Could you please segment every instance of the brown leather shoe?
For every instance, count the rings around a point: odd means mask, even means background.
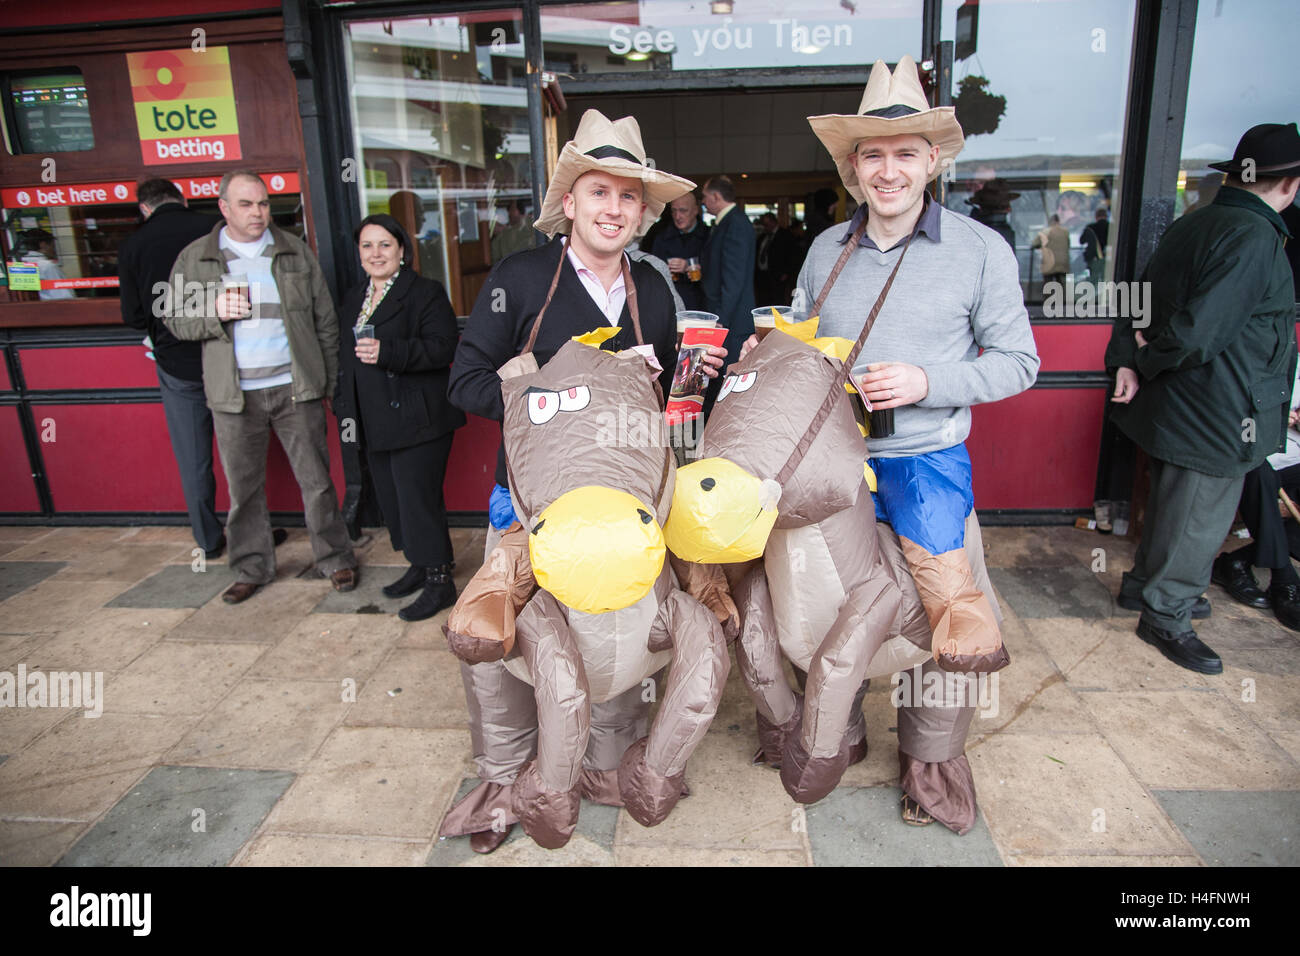
[[[236,604],[241,603],[251,597],[260,588],[259,584],[243,581],[232,584],[222,595],[222,600],[228,604]]]
[[[509,824],[503,829],[498,831],[492,830],[474,833],[470,835],[470,846],[475,853],[487,854],[492,852],[505,842],[513,828],[513,824]]]
[[[350,592],[356,588],[360,577],[358,568],[344,568],[330,574],[331,584],[336,591],[343,592]]]

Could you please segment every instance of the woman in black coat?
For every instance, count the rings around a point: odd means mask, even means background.
[[[341,421],[350,416],[357,419],[375,489],[395,550],[402,550],[412,565],[400,579],[382,589],[388,597],[402,597],[421,590],[417,599],[398,613],[404,621],[424,620],[456,602],[456,591],[450,573],[453,557],[442,490],[454,430],[465,423],[465,415],[447,401],[449,367],[459,338],[456,320],[445,290],[438,282],[418,276],[406,263],[413,258],[410,239],[395,218],[382,214],[366,217],[354,234],[367,281],[349,293],[340,311],[340,359],[335,411]],[[373,337],[356,338],[355,332],[363,325],[373,325]]]

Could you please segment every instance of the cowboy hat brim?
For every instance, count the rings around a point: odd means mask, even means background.
[[[696,184],[684,178],[616,156],[597,158],[581,152],[571,141],[564,146],[543,200],[540,215],[532,227],[550,237],[570,232],[572,222],[564,213],[563,196],[570,191],[578,178],[588,172],[599,170],[624,178],[637,179],[643,183],[643,200],[647,206],[633,237],[642,236],[660,216],[666,204],[693,190]]]
[[[1254,173],[1258,176],[1269,178],[1282,178],[1300,175],[1300,160],[1277,167],[1254,167]],[[1226,173],[1241,175],[1244,171],[1244,163],[1232,160],[1206,164],[1211,168]]]
[[[939,160],[930,180],[940,175],[951,163],[964,146],[964,137],[953,107],[938,107],[916,113],[892,118],[862,115],[832,114],[808,117],[808,122],[833,159],[846,190],[860,203],[865,201],[865,192],[859,182],[853,158],[855,146],[866,139],[907,134],[919,135],[940,148]]]

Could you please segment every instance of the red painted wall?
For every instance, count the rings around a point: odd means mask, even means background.
[[[40,508],[22,435],[18,407],[0,407],[0,512],[39,512]]]

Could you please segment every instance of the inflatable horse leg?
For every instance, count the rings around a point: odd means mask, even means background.
[[[927,660],[920,668],[903,672],[902,700],[909,702],[898,710],[900,782],[903,791],[939,822],[960,835],[967,833],[976,821],[976,797],[972,772],[964,751],[968,731],[976,709],[973,702],[979,678],[976,674],[944,672],[935,660]],[[942,703],[923,699],[923,686],[939,681],[944,689]]]
[[[721,624],[705,606],[682,591],[673,590],[661,606],[650,632],[648,644],[651,651],[673,650],[666,690],[649,735],[630,746],[619,767],[619,786],[625,809],[642,826],[653,826],[663,821],[682,796],[686,764],[716,714],[729,671],[729,658]]]
[[[516,642],[532,676],[536,695],[538,726],[538,755],[521,770],[512,787],[512,808],[527,834],[542,847],[552,850],[566,845],[576,826],[580,804],[580,776],[590,728],[589,690],[581,656],[560,605],[550,593],[540,590],[520,615],[516,627]]]
[[[939,554],[932,554],[920,545],[900,535],[900,541],[933,633],[933,654],[940,667],[949,672],[994,672],[1009,664],[1009,656],[1002,641],[997,614],[989,597],[980,590],[966,549],[962,547]]]
[[[802,698],[791,689],[783,667],[783,655],[775,632],[774,615],[763,563],[757,560],[733,583],[733,595],[738,606],[741,622],[740,635],[735,645],[737,665],[742,678],[755,703],[759,748],[754,760],[779,770],[787,735],[799,726]]]
[[[848,731],[853,721],[853,704],[864,680],[871,658],[887,638],[897,632],[902,595],[897,585],[884,573],[858,584],[846,597],[836,621],[810,661],[801,728],[787,737],[780,775],[787,792],[799,803],[812,803],[825,797],[838,783],[850,760]]]
[[[581,776],[581,791],[583,798],[598,804],[619,807],[623,806],[619,785],[619,768],[623,757],[630,747],[646,735],[650,702],[642,684],[636,684],[624,692],[606,701],[591,704],[591,730]]]

